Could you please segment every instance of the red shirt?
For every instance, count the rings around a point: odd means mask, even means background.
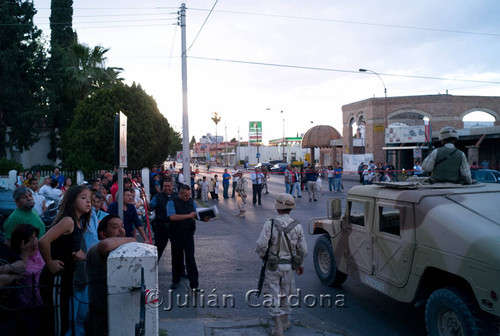
[[[118,190],[118,184],[116,182],[111,186],[110,191],[110,193],[112,197],[112,200],[115,201],[116,201],[116,197],[115,196]]]

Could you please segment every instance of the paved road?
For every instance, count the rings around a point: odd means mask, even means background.
[[[256,288],[261,264],[255,252],[255,242],[266,219],[276,215],[274,208],[274,197],[279,193],[284,191],[283,176],[272,176],[269,182],[270,195],[263,195],[263,206],[253,206],[250,201],[245,219],[236,218],[237,210],[236,199],[222,200],[216,203],[220,211],[220,217],[207,223],[198,222],[195,237],[196,255],[200,278],[200,287],[204,290],[203,299],[197,303],[197,307],[193,307],[193,302],[189,300],[190,308],[177,307],[186,303],[183,293],[187,293],[187,288],[180,288],[172,294],[180,294],[181,302],[170,302],[167,295],[171,280],[170,243],[160,263],[159,274],[160,289],[166,299],[162,308],[173,306],[168,312],[160,308],[160,317],[163,321],[185,319],[187,324],[194,319],[227,319],[244,321],[267,318],[265,308],[251,308],[245,296],[248,291]],[[316,236],[306,235],[309,253],[305,263],[305,274],[296,278],[297,287],[301,289],[301,307],[294,310],[293,318],[297,325],[313,328],[350,336],[365,335],[406,335],[413,336],[425,334],[423,315],[423,309],[394,301],[353,279],[348,279],[341,288],[335,289],[324,286],[317,278],[314,270],[312,253]],[[333,196],[339,196],[345,201],[346,192],[341,193],[326,192],[318,197],[319,202],[309,203],[307,196],[297,199],[296,211],[292,211],[292,216],[302,223],[307,232],[306,222],[313,217],[320,217],[326,215],[326,199]],[[321,295],[329,295],[334,298],[344,294],[345,307],[321,307],[317,303],[313,308],[312,297],[305,298],[308,293],[319,300]],[[358,183],[355,179],[344,179],[346,191]],[[235,301],[227,300],[228,307],[222,306],[223,294]],[[220,307],[214,308],[215,301],[209,294],[218,296]],[[253,295],[249,303],[253,304],[259,303]],[[207,205],[215,204],[215,201],[209,201]]]

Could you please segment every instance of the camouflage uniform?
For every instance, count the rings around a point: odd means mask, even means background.
[[[239,211],[243,213],[246,211],[246,203],[245,196],[247,196],[247,179],[243,176],[241,176],[236,183],[235,191],[236,190],[238,197],[238,198],[237,202]]]
[[[287,300],[288,295],[296,293],[294,277],[294,271],[291,267],[291,264],[279,264],[277,270],[273,271],[266,269],[264,285],[263,286],[263,294],[271,294],[273,297],[273,305],[270,309],[271,316],[276,317],[289,314],[290,310]],[[307,254],[307,247],[302,226],[298,224],[287,234],[294,254],[300,257],[304,260]],[[276,254],[278,249],[278,238],[281,240],[280,244],[279,259],[291,259],[291,255],[284,234],[280,232],[273,226],[272,239],[272,244],[268,254]],[[257,247],[256,251],[262,259],[265,255],[271,234],[271,221],[269,218],[265,223],[262,231],[257,241]],[[295,220],[287,214],[278,215],[274,220],[274,226],[286,227]],[[286,295],[280,302],[278,295]]]

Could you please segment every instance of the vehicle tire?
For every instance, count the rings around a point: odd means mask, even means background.
[[[448,287],[434,291],[429,298],[426,305],[425,314],[425,319],[427,331],[429,336],[456,336],[460,335],[467,336],[498,335],[498,327],[491,318],[481,311],[474,299],[465,291],[459,288],[453,287]]]
[[[324,284],[328,286],[335,287],[340,286],[347,278],[346,274],[338,270],[336,264],[330,239],[328,235],[321,235],[316,241],[314,248],[314,252],[313,256],[316,273],[318,277]]]

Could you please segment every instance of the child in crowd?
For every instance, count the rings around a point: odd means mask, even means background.
[[[318,176],[316,180],[316,189],[322,194],[320,195],[324,195],[322,188],[322,180],[320,176]]]
[[[201,195],[201,200],[205,202],[209,201],[208,200],[209,185],[207,181],[205,175],[200,183]]]
[[[67,192],[62,202],[61,209],[55,221],[55,225],[47,231],[45,235],[41,237],[39,242],[41,254],[46,264],[40,276],[40,284],[44,285],[41,289],[42,298],[46,306],[54,313],[54,317],[59,323],[54,323],[49,330],[45,330],[47,334],[59,334],[64,335],[70,328],[69,316],[70,312],[69,302],[73,292],[73,280],[76,261],[85,260],[85,254],[81,249],[83,234],[86,230],[90,220],[91,210],[91,192],[87,186],[73,186]]]
[[[213,184],[214,190],[212,194],[211,193],[212,199],[213,199],[218,201],[219,199],[218,195],[219,191],[219,186],[218,175],[214,175]]]

